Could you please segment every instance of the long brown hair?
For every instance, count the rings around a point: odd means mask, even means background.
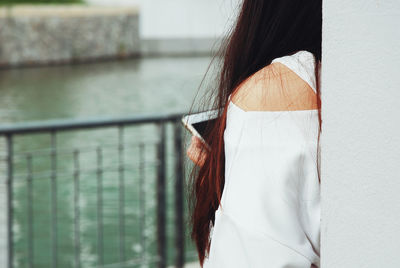
[[[275,58],[293,54],[301,50],[307,50],[313,54],[317,63],[321,60],[322,0],[244,0],[241,5],[239,14],[236,23],[228,33],[219,50],[214,56],[206,73],[207,74],[215,61],[220,59],[220,65],[215,65],[219,68],[215,84],[210,87],[209,94],[205,94],[203,104],[209,107],[200,110],[218,109],[218,119],[216,123],[208,126],[204,137],[211,149],[206,152],[205,162],[201,167],[194,165],[190,176],[188,188],[191,236],[196,246],[201,267],[209,251],[211,242],[210,237],[210,232],[214,223],[215,213],[220,203],[225,181],[225,164],[224,141],[223,136],[225,127],[228,97],[242,82],[255,73],[272,62]],[[321,130],[321,113],[319,73],[319,64],[315,64],[315,71],[317,86],[319,125],[319,134]],[[200,84],[200,88],[205,80],[205,76]],[[318,159],[318,167],[319,172],[319,157]]]

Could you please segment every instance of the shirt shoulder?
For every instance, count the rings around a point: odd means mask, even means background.
[[[300,110],[317,109],[317,97],[315,88],[315,64],[313,54],[307,51],[301,51],[295,54],[274,59],[271,63],[250,76],[245,80],[233,91],[231,99],[236,105],[246,111],[277,111]]]

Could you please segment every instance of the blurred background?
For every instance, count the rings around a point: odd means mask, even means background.
[[[195,249],[189,237],[186,187],[188,172],[192,164],[185,156],[185,149],[190,137],[180,122],[180,117],[188,111],[196,95],[201,81],[221,40],[234,20],[240,0],[0,0],[0,239],[0,267],[184,267],[198,267]]]

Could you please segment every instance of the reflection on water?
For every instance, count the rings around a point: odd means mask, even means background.
[[[125,116],[140,113],[184,112],[188,110],[211,58],[184,58],[141,59],[118,62],[107,62],[94,64],[18,69],[0,71],[0,122],[5,123],[62,118],[80,118],[102,116]],[[101,145],[103,171],[101,175],[103,193],[104,263],[115,263],[119,261],[120,248],[118,203],[120,191],[118,167],[119,155],[117,144],[118,129],[102,129],[67,132],[56,135],[58,154],[56,159],[57,181],[57,238],[59,267],[74,267],[76,239],[74,225],[76,214],[74,205],[78,180],[79,196],[80,259],[83,267],[92,267],[98,264],[98,185],[99,181],[98,164],[98,145]],[[15,258],[18,267],[26,266],[29,258],[29,188],[30,178],[32,183],[33,236],[32,240],[34,265],[38,267],[51,267],[52,253],[51,225],[52,221],[51,170],[52,160],[49,148],[51,143],[48,134],[35,134],[27,136],[18,136],[15,140],[15,166],[14,203],[15,213],[14,226]],[[126,166],[123,172],[125,180],[124,190],[125,202],[125,254],[128,259],[136,258],[146,252],[151,255],[156,253],[155,228],[155,146],[158,136],[155,126],[128,127],[124,132],[124,146],[123,156]],[[173,176],[173,161],[169,159],[167,165],[167,229],[168,245],[173,249]],[[76,178],[73,149],[79,149],[79,176]],[[36,152],[32,160],[32,176],[29,177],[29,157],[25,152]],[[147,141],[144,149],[145,155],[139,155],[139,141]],[[140,205],[145,208],[146,220],[140,220]],[[167,154],[172,155],[173,143],[167,141]],[[173,259],[173,252],[169,248],[168,253],[169,264]],[[3,140],[0,145],[0,151],[4,154],[5,145]],[[4,162],[0,167],[2,175],[6,172]],[[137,167],[145,162],[143,170]]]
[[[108,62],[92,64],[5,70],[0,71],[0,122],[11,122],[63,118],[69,118],[88,117],[105,115],[110,116],[124,116],[140,112],[186,111],[189,107],[210,59],[206,57],[197,57],[195,58],[160,58],[129,60],[118,62]]]

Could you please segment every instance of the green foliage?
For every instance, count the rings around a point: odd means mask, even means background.
[[[82,3],[85,1],[81,0],[0,0],[0,5],[25,4],[61,4],[78,3]]]

